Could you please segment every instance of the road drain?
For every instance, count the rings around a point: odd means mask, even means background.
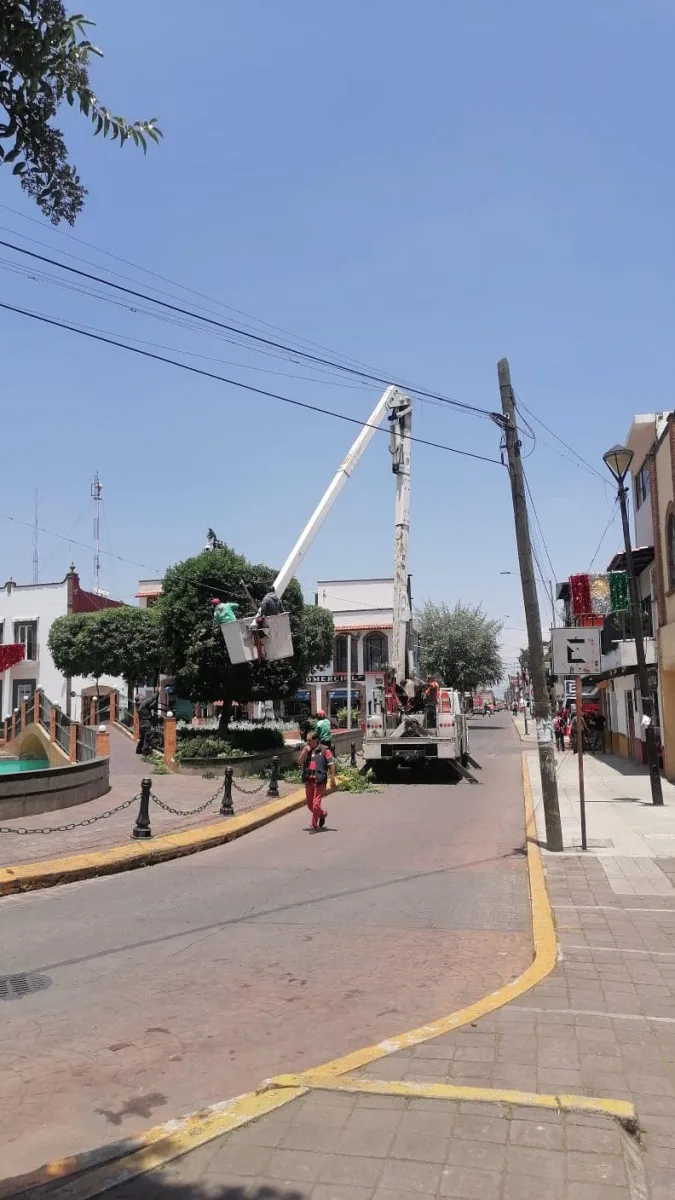
[[[51,985],[51,979],[45,975],[35,974],[17,974],[8,976],[0,976],[0,1001],[6,1001],[22,999],[27,996],[46,989]]]

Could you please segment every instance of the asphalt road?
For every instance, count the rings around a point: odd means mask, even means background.
[[[532,961],[519,742],[506,714],[476,726],[471,751],[482,764],[481,785],[395,783],[377,795],[333,797],[326,832],[310,836],[306,812],[295,813],[230,845],[152,868],[0,901],[1,974],[36,973],[43,989],[3,1004],[0,1034],[0,1133],[2,1177],[18,1175],[50,1160],[137,1134],[150,1126],[250,1089],[277,1072],[302,1070],[452,1011],[518,975]]]

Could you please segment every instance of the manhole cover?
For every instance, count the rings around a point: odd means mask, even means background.
[[[0,1001],[21,999],[31,994],[44,990],[50,986],[51,980],[46,976],[38,974],[18,974],[9,976],[0,977]]]

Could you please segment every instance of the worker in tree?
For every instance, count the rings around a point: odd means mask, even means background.
[[[237,621],[237,611],[240,606],[238,603],[228,602],[222,602],[217,598],[213,598],[211,602],[213,609],[213,623],[215,627],[220,628],[223,624]]]
[[[159,702],[159,693],[155,692],[150,697],[146,697],[143,701],[137,701],[137,708],[139,720],[139,739],[137,744],[136,753],[141,756],[152,752],[152,741],[153,719],[156,715]]]
[[[315,727],[316,732],[319,742],[324,746],[332,749],[332,740],[331,723],[324,710],[320,709],[317,713],[317,719]]]

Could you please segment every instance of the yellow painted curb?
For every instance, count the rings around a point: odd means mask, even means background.
[[[179,1121],[172,1121],[151,1130],[136,1142],[136,1149],[72,1178],[73,1170],[87,1170],[86,1154],[51,1164],[32,1176],[0,1184],[0,1197],[17,1195],[17,1184],[23,1192],[48,1183],[53,1184],[68,1173],[72,1177],[49,1189],[49,1200],[87,1200],[188,1153],[206,1142],[243,1126],[297,1099],[308,1091],[302,1084],[290,1088],[268,1089],[238,1097],[230,1101],[214,1105]],[[8,1184],[12,1191],[5,1190]]]
[[[102,851],[0,868],[0,897],[49,887],[91,877],[98,877],[129,870],[195,853],[224,844],[304,806],[306,802],[304,790],[297,790],[268,804],[220,823],[160,836],[147,841],[134,841]]]
[[[557,945],[551,909],[546,890],[542,858],[537,844],[533,801],[526,758],[523,753],[522,767],[526,822],[527,856],[531,902],[534,951],[534,961],[517,979],[484,997],[473,1004],[418,1028],[398,1035],[305,1072],[302,1077],[306,1083],[315,1086],[327,1077],[345,1075],[388,1055],[446,1034],[501,1007],[525,993],[542,980],[554,969],[557,959]]]
[[[312,1084],[312,1090],[344,1092],[350,1094],[364,1094],[449,1101],[469,1101],[552,1109],[574,1112],[583,1111],[597,1113],[625,1121],[634,1121],[637,1117],[632,1103],[614,1099],[561,1094],[557,1095],[521,1092],[513,1090],[470,1087],[466,1086],[408,1081],[382,1081],[349,1077],[327,1078]],[[301,1086],[305,1083],[305,1076],[289,1074],[279,1076],[270,1081],[271,1086],[284,1089]]]

